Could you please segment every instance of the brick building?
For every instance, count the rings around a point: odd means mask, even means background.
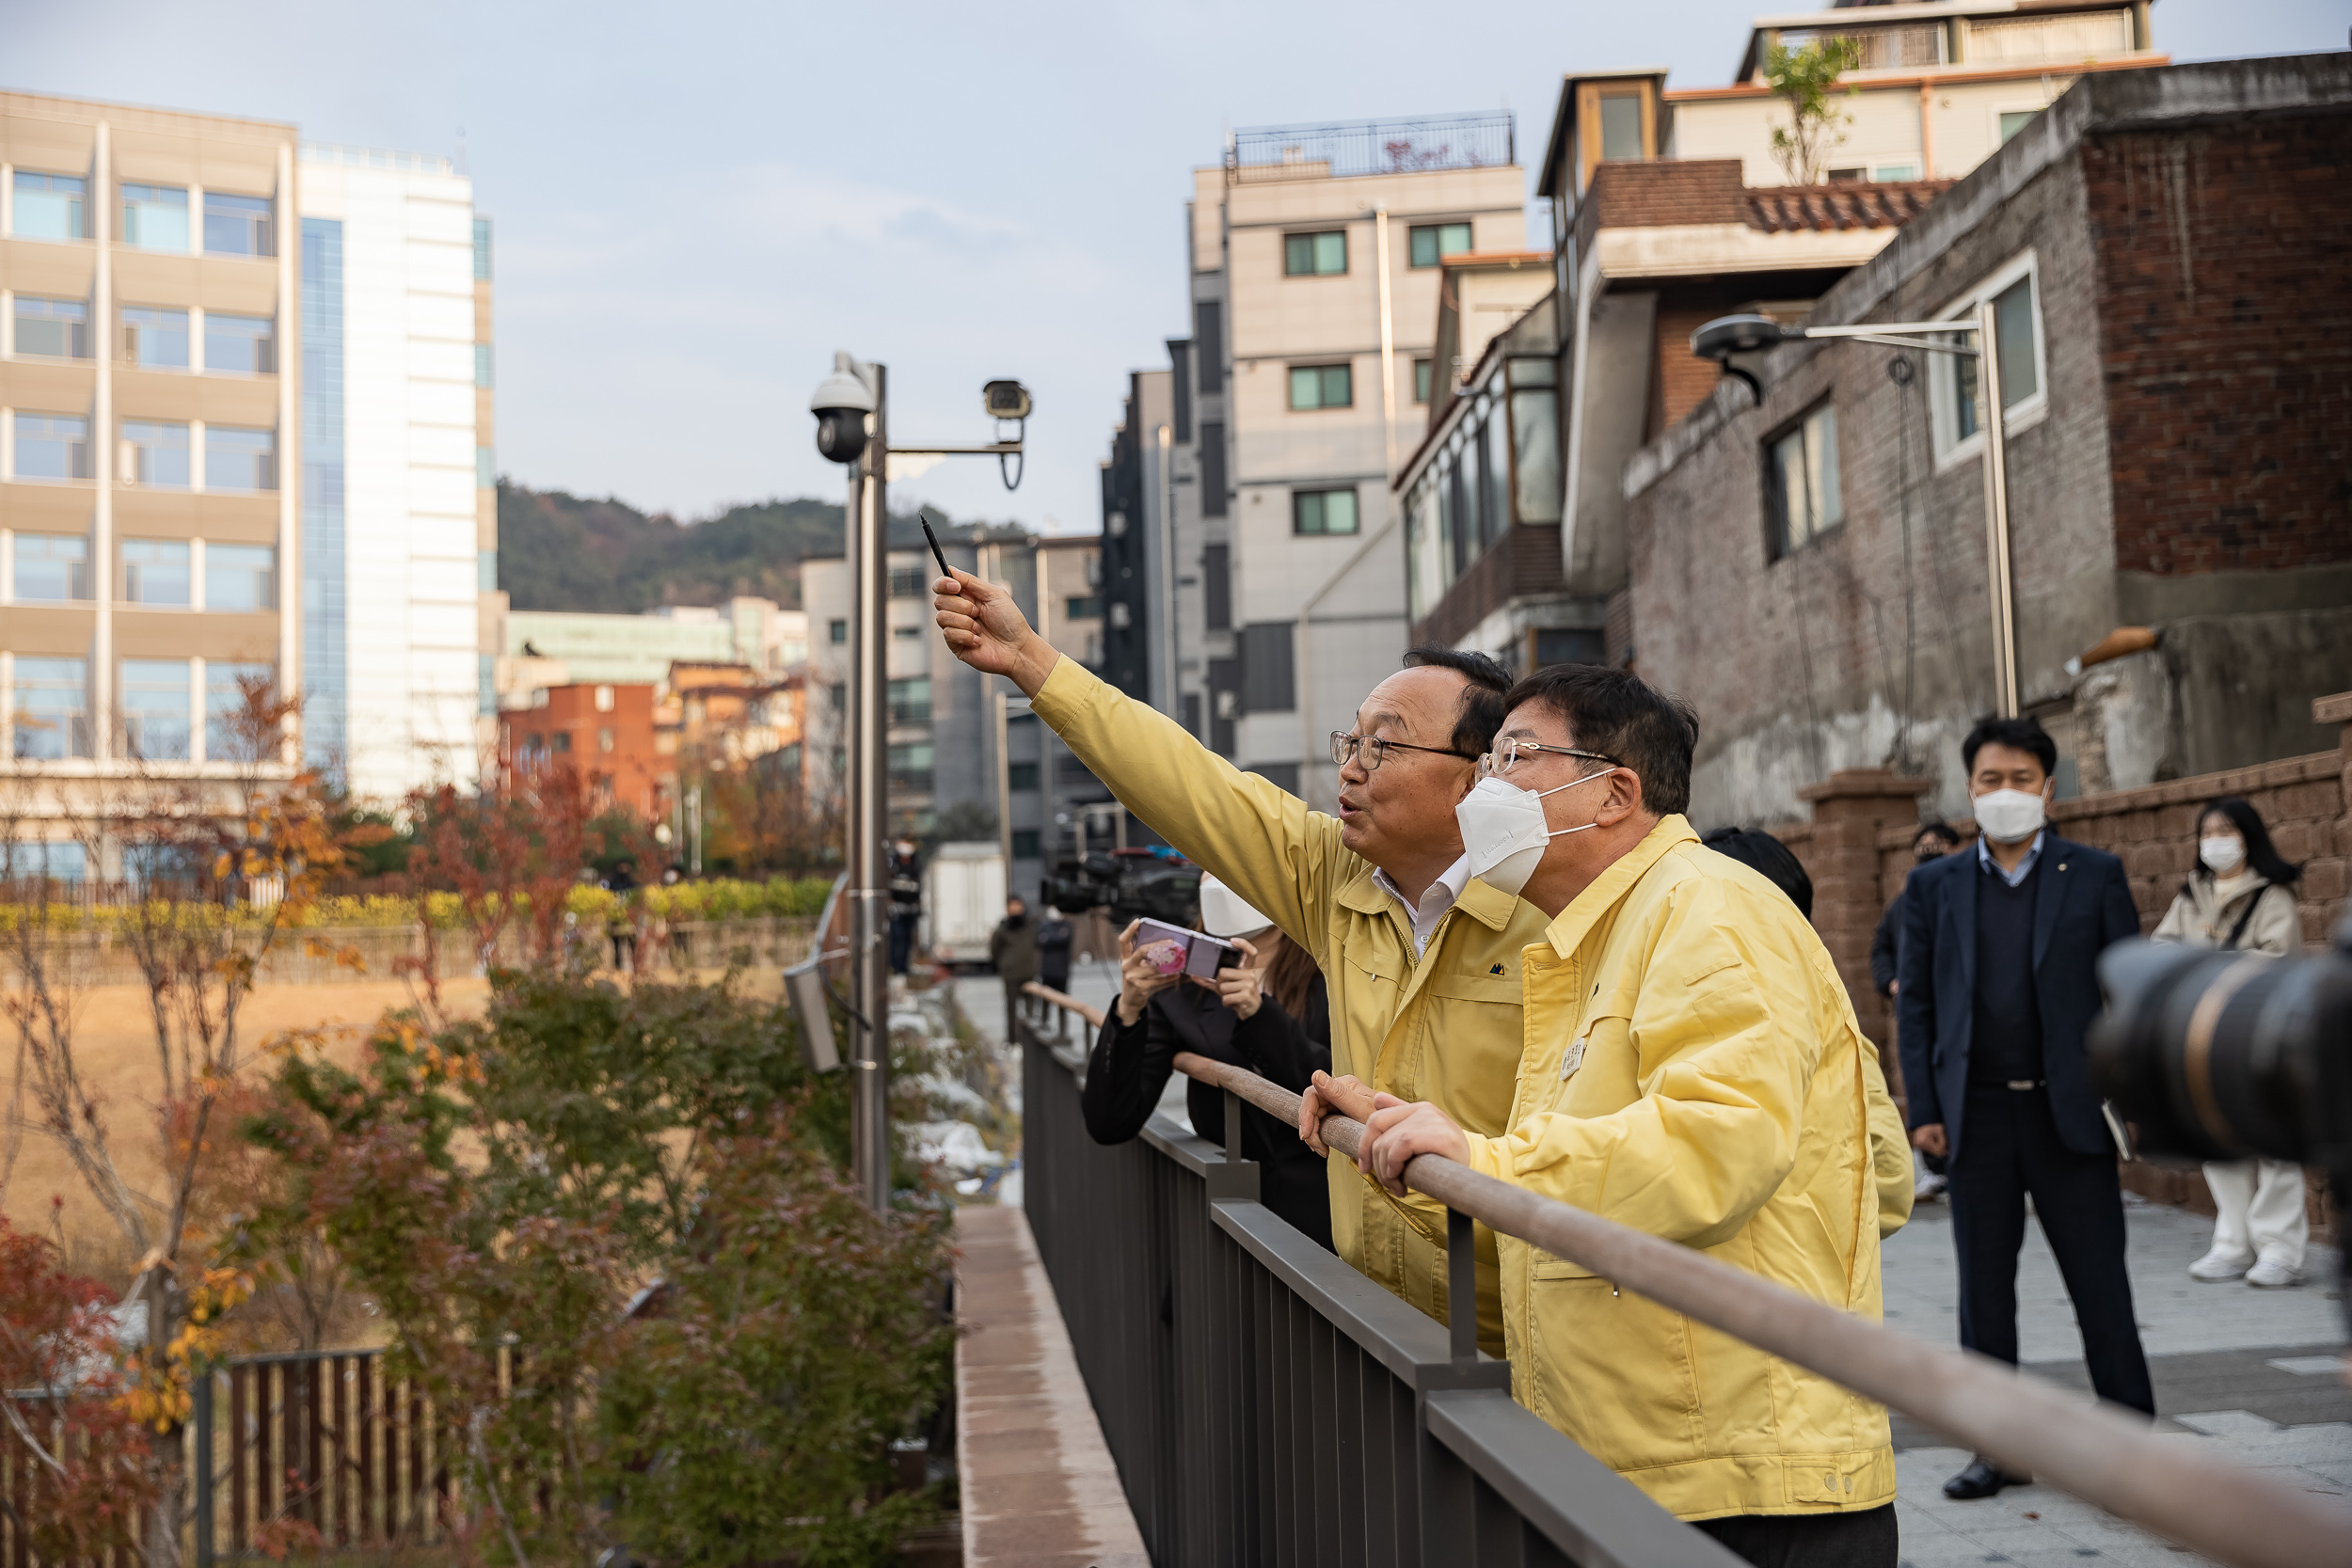
[[[2339,195],[2352,150],[2352,56],[2338,55],[2090,74],[1824,296],[1808,319],[1819,325],[1939,319],[1995,302],[2003,354],[2019,674],[2024,703],[2061,741],[2061,794],[2131,788],[2316,751],[2328,742],[2310,705],[2352,673],[2352,208]],[[1817,341],[1756,356],[1762,397],[1728,379],[1624,467],[1629,578],[1626,637],[1644,674],[1695,702],[1704,720],[1692,809],[1701,821],[1786,821],[1803,816],[1800,791],[1841,768],[1886,766],[1932,780],[1926,806],[1955,816],[1965,807],[1956,741],[1994,699],[1979,400],[1966,361],[1887,346]]]
[[[664,785],[671,765],[657,750],[654,690],[651,684],[576,684],[540,689],[544,701],[528,707],[504,709],[499,713],[501,759],[525,773],[566,764],[592,785],[597,807],[619,806],[652,821],[665,809]]]

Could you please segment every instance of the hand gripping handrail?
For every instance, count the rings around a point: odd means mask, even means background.
[[[1534,1243],[1610,1281],[1878,1401],[2087,1501],[2235,1568],[2300,1568],[2352,1563],[2352,1512],[2154,1436],[2144,1418],[2111,1405],[2090,1406],[2055,1386],[1973,1354],[1924,1344],[1685,1247],[1490,1178],[1440,1156],[1423,1153],[1403,1169],[1407,1185],[1502,1232]],[[1285,1124],[1296,1125],[1301,1098],[1251,1072],[1188,1053],[1177,1053],[1176,1069],[1239,1096]],[[1354,1157],[1363,1125],[1335,1113],[1322,1123],[1327,1146]],[[1048,991],[1046,998],[1101,1023],[1098,1010]]]

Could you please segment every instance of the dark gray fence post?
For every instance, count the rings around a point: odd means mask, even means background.
[[[194,1530],[196,1568],[213,1568],[215,1555],[215,1520],[214,1407],[215,1372],[207,1369],[197,1377],[192,1387],[194,1451],[191,1472],[195,1494]]]

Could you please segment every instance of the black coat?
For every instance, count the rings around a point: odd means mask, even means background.
[[[1255,1070],[1286,1088],[1303,1092],[1315,1070],[1329,1070],[1330,1057],[1327,992],[1318,974],[1308,995],[1305,1021],[1291,1018],[1269,994],[1248,1022],[1239,1022],[1216,994],[1184,981],[1153,995],[1135,1025],[1123,1025],[1115,1006],[1104,1021],[1090,1056],[1081,1102],[1089,1133],[1100,1144],[1116,1144],[1136,1137],[1154,1112],[1181,1050]],[[1326,1164],[1300,1141],[1295,1129],[1245,1104],[1242,1143],[1244,1157],[1260,1163],[1261,1200],[1280,1218],[1327,1248],[1332,1247]],[[1186,1104],[1195,1132],[1203,1139],[1222,1146],[1226,1138],[1222,1090],[1189,1080]]]
[[[2114,1148],[2088,1063],[2084,1037],[2103,1004],[2094,962],[2116,941],[2140,935],[2140,923],[2121,860],[2111,854],[2044,832],[2031,950],[2049,1101],[2062,1142],[2076,1153],[2096,1154]],[[1911,1126],[1943,1123],[1953,1158],[1960,1156],[1974,1017],[1977,971],[1977,906],[1981,868],[1974,848],[1915,869],[1906,884],[1899,955],[1899,1035]]]

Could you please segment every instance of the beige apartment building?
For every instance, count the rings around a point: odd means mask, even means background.
[[[1156,427],[1127,433],[1106,478],[1105,524],[1165,513],[1169,541],[1141,540],[1147,566],[1164,558],[1171,593],[1147,594],[1148,573],[1115,580],[1114,550],[1105,546],[1106,667],[1131,668],[1120,634],[1130,627],[1148,641],[1142,670],[1172,669],[1174,682],[1143,676],[1135,694],[1156,697],[1214,748],[1327,810],[1336,789],[1327,734],[1347,727],[1372,672],[1394,669],[1408,641],[1404,557],[1387,477],[1420,437],[1431,395],[1442,395],[1456,368],[1437,362],[1434,330],[1446,262],[1472,254],[1526,251],[1525,186],[1508,113],[1236,132],[1221,165],[1197,170],[1187,230],[1193,337],[1169,344],[1174,364],[1165,441]]]
[[[298,537],[296,376],[301,335],[294,263],[296,131],[290,125],[105,105],[0,93],[0,723],[9,769],[47,781],[47,811],[81,782],[146,771],[177,776],[232,773],[239,765],[219,718],[239,702],[239,679],[263,673],[290,685],[299,678],[294,566]]]
[[[494,462],[490,451],[489,226],[473,213],[470,182],[441,157],[304,142],[291,124],[0,92],[0,782],[10,797],[11,867],[70,877],[98,873],[61,818],[127,780],[227,780],[256,765],[290,768],[294,755],[240,758],[227,717],[254,679],[303,700],[299,750],[360,795],[389,800],[437,776],[471,782],[485,689],[482,630],[496,616]]]

